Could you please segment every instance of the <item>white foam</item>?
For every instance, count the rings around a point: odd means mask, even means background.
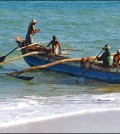
[[[11,110],[18,109],[22,108],[29,107],[29,105],[23,102],[21,102],[17,104],[15,105],[16,104],[12,104],[16,106],[10,106],[12,105],[5,107],[1,108],[0,110]]]
[[[53,97],[43,97],[39,96],[39,97],[30,96],[26,96],[26,99],[19,99],[8,103],[9,102],[1,104],[4,106],[0,109],[0,113],[2,116],[0,117],[1,123],[0,121],[0,126],[8,126],[14,124],[14,125],[21,122],[22,123],[31,121],[36,119],[39,120],[44,120],[49,118],[56,117],[57,115],[61,116],[62,115],[63,116],[67,114],[70,115],[68,114],[77,113],[74,111],[78,111],[78,113],[85,114],[83,113],[90,112],[105,111],[115,109],[115,110],[119,110],[120,105],[119,102],[119,94],[112,94],[94,95],[82,94],[80,95],[69,95]],[[70,113],[68,112],[71,111]]]

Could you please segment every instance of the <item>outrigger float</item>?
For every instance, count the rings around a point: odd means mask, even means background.
[[[31,68],[26,69],[16,73],[16,76],[20,74],[28,71],[34,69],[42,69],[46,71],[53,71],[61,73],[65,73],[75,77],[80,78],[80,76],[84,77],[88,79],[92,79],[105,82],[117,84],[118,83],[120,83],[120,68],[112,67],[104,67],[102,63],[94,61],[94,64],[93,61],[96,56],[87,57],[83,58],[71,58],[67,56],[60,55],[50,56],[50,54],[49,53],[42,50],[37,54],[29,55],[30,56],[23,57],[25,61]],[[16,37],[16,42],[17,42],[23,55],[28,53],[31,52],[26,46],[25,42],[20,35]]]

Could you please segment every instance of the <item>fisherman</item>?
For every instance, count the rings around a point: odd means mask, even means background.
[[[27,45],[34,43],[33,40],[32,36],[36,33],[41,31],[39,30],[41,29],[35,29],[35,24],[38,22],[34,19],[33,18],[28,28],[28,30],[26,36],[26,41]]]
[[[61,46],[59,42],[60,41],[58,41],[56,36],[53,36],[53,40],[51,40],[49,44],[48,43],[47,47],[51,46],[49,45],[52,44],[52,50],[53,54],[58,55],[56,54],[61,54]]]
[[[98,62],[99,61],[103,61],[103,66],[107,67],[111,66],[111,53],[109,49],[111,48],[108,46],[108,45],[107,43],[103,49],[105,52],[99,57],[97,57]]]
[[[113,60],[113,67],[120,67],[120,62],[119,64],[120,58],[120,49],[117,49],[117,53],[114,55]]]

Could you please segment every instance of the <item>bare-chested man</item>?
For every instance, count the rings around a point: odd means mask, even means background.
[[[114,55],[113,60],[113,67],[120,67],[120,62],[119,64],[120,58],[120,49],[118,49],[117,52],[118,53]]]
[[[61,46],[59,42],[57,41],[57,37],[55,36],[53,36],[53,40],[51,40],[49,44],[48,43],[47,47],[51,46],[49,45],[52,44],[52,50],[53,54],[60,54],[61,52]]]

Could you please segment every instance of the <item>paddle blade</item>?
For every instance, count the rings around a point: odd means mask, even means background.
[[[14,75],[16,76],[8,74],[8,76],[14,77],[19,79],[26,80],[31,80],[35,77],[22,76]]]
[[[79,82],[84,83],[85,82],[85,78],[83,77],[79,77],[81,78],[76,79],[76,84],[79,84]]]
[[[4,56],[0,57],[0,63],[4,61],[6,57],[7,56]]]

